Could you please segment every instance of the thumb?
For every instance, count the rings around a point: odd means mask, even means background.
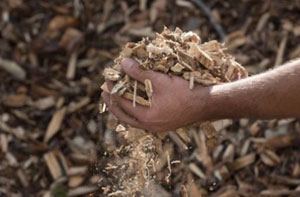
[[[151,77],[152,71],[146,71],[140,68],[138,62],[132,59],[128,58],[123,58],[121,62],[121,66],[124,72],[130,76],[132,78],[137,80],[142,83],[144,83],[145,79],[150,79]]]

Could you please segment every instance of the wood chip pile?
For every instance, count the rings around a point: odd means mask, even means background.
[[[300,4],[296,1],[240,1],[176,0],[172,1],[162,0],[78,0],[70,1],[0,0],[0,196],[17,197],[39,196],[46,197],[87,196],[91,197],[106,196],[111,193],[113,188],[104,187],[113,184],[113,176],[120,176],[120,173],[110,174],[115,171],[106,169],[111,161],[116,158],[115,152],[118,148],[120,165],[129,157],[142,158],[149,155],[129,155],[130,151],[119,148],[125,143],[124,134],[127,139],[131,139],[129,128],[120,126],[111,114],[105,115],[99,114],[98,105],[100,95],[99,84],[104,83],[103,70],[113,66],[113,60],[119,56],[120,50],[128,42],[136,42],[145,37],[154,38],[156,32],[161,32],[166,26],[173,30],[178,26],[185,32],[192,31],[200,35],[203,43],[210,40],[219,40],[235,59],[248,70],[250,75],[260,73],[289,60],[300,56]],[[187,133],[188,138],[177,133],[168,133],[162,144],[162,155],[158,155],[161,165],[157,167],[155,180],[162,182],[152,182],[141,192],[146,196],[201,196],[255,196],[299,196],[300,174],[299,160],[300,127],[297,119],[263,121],[259,120],[226,120],[212,123],[219,137],[215,150],[211,153],[205,149],[206,137],[195,127]],[[134,144],[130,149],[141,149],[144,147]],[[138,93],[148,102],[148,96]]]

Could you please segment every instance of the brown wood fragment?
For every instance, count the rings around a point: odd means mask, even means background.
[[[6,96],[3,101],[2,100],[3,105],[10,107],[21,107],[25,105],[26,104],[27,96],[24,94],[12,94],[7,96]]]

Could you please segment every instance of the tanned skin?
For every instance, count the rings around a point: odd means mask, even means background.
[[[151,108],[139,105],[133,106],[131,101],[121,97],[103,92],[102,97],[108,106],[110,111],[123,123],[127,123],[135,127],[157,132],[162,131],[171,131],[181,127],[209,120],[226,119],[251,118],[268,119],[279,118],[300,117],[300,59],[292,61],[277,68],[267,72],[234,82],[207,87],[196,85],[191,91],[189,88],[189,82],[179,77],[172,76],[152,71],[145,71],[139,68],[138,63],[132,59],[124,58],[121,63],[122,69],[131,77],[143,83],[145,79],[151,80],[153,88],[152,104]],[[114,84],[107,80],[110,91]]]

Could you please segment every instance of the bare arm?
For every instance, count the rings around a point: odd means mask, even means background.
[[[266,119],[277,118],[296,117],[300,117],[300,60],[295,60],[273,70],[257,75],[238,81],[226,84],[215,86],[212,87],[210,92],[211,102],[209,105],[213,106],[211,113],[211,118],[215,119],[230,118],[255,118]]]
[[[134,108],[131,101],[115,95],[111,95],[103,92],[102,96],[104,100],[109,106],[110,110],[117,116],[120,121],[130,124],[133,126],[153,131],[166,131],[171,130],[198,122],[210,120],[229,118],[259,118],[264,119],[294,117],[300,117],[300,60],[296,60],[271,71],[242,80],[225,84],[208,87],[197,85],[191,91],[188,87],[189,85],[187,81],[179,77],[170,77],[164,74],[152,71],[145,71],[139,68],[137,62],[126,58],[122,63],[122,67],[125,72],[132,77],[143,83],[144,79],[150,79],[153,86],[152,107],[146,107],[138,105]],[[109,88],[113,87],[112,82],[108,82]],[[111,98],[115,102],[110,102]]]

